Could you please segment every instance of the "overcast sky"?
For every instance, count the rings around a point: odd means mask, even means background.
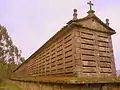
[[[86,16],[89,9],[89,7],[87,4],[88,0],[0,0],[0,24],[5,26],[7,29],[10,36],[11,36],[14,43],[18,48],[22,50],[22,54],[26,59],[32,54],[60,29],[62,26],[66,25],[67,22],[72,19],[73,11],[74,8],[78,9],[78,17],[81,18]],[[120,20],[120,0],[92,0],[92,1],[94,4],[93,9],[95,10],[95,14],[103,21],[107,18],[111,19],[110,20],[110,27],[112,27],[117,32],[116,34],[112,36],[113,40],[114,54],[115,55],[116,67],[118,69],[120,69],[120,60],[119,62],[120,54],[120,45],[119,47],[120,39],[120,24],[119,26]]]

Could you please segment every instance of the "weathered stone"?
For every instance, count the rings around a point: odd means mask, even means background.
[[[29,76],[48,75],[55,74],[53,75],[60,73],[66,75],[73,73],[75,76],[80,77],[101,77],[114,76],[116,75],[116,71],[115,67],[114,58],[113,52],[111,35],[115,34],[115,31],[105,24],[95,15],[94,14],[94,10],[90,9],[90,11],[88,11],[88,16],[85,17],[80,19],[74,19],[68,22],[66,26],[65,26],[50,39],[39,49],[33,54],[21,65],[14,71],[13,76],[23,76],[21,77]],[[74,13],[75,15],[76,13],[76,9]],[[76,16],[77,15],[73,16],[76,17]],[[44,85],[43,88],[45,88]]]

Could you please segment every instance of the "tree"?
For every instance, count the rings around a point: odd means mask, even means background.
[[[21,55],[21,50],[18,50],[18,49],[13,43],[11,38],[8,34],[7,29],[3,26],[0,25],[0,75],[4,74],[3,75],[4,77],[6,73],[7,75],[11,73],[14,68],[20,63],[21,63],[25,60]]]

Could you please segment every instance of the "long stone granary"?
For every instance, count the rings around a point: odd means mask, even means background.
[[[95,15],[93,10],[91,8],[88,12],[88,14],[86,17],[78,19],[77,16],[77,11],[75,8],[74,12],[73,17],[74,15],[73,19],[68,22],[66,26],[65,26],[59,31],[51,38],[40,48],[33,54],[22,64],[16,69],[15,68],[14,73],[15,75],[28,76],[42,76],[57,75],[61,75],[65,76],[70,75],[78,77],[102,77],[115,76],[116,74],[115,64],[114,59],[112,43],[111,36],[112,35],[116,33],[113,29],[109,27],[109,23],[107,18],[106,23],[103,22]]]

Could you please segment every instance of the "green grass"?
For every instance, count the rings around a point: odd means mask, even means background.
[[[2,88],[10,90],[22,90],[20,87],[14,84],[6,83],[5,83],[1,85],[0,88]]]

